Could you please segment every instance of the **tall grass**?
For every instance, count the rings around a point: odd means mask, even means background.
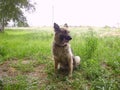
[[[7,30],[3,33],[0,33],[0,64],[4,64],[5,61],[17,61],[17,63],[13,63],[9,65],[15,69],[20,72],[18,76],[12,77],[4,77],[0,78],[0,89],[3,88],[3,90],[66,90],[64,89],[71,90],[119,90],[120,88],[120,81],[119,77],[120,73],[120,42],[120,37],[109,36],[107,37],[99,37],[98,34],[102,31],[97,31],[92,28],[85,28],[86,31],[82,31],[83,28],[71,28],[71,34],[73,38],[74,39],[70,42],[74,53],[74,55],[79,55],[81,58],[81,64],[73,73],[73,77],[74,78],[70,79],[65,75],[59,74],[61,75],[56,76],[54,73],[54,63],[52,59],[51,49],[53,36],[53,31],[49,28],[42,28],[39,30]],[[35,71],[36,67],[41,66],[41,65],[45,65],[45,71],[46,77],[43,83],[41,81],[42,77],[29,77],[28,73],[36,72]],[[29,63],[25,64],[23,64],[24,59],[25,60],[29,60]],[[107,28],[107,30],[105,32],[109,30]]]
[[[42,56],[43,53],[51,55],[50,54],[50,47],[52,35],[42,31],[38,32],[30,31],[22,31],[24,30],[18,31],[8,31],[10,30],[7,31],[3,34],[0,35],[1,41],[0,45],[0,49],[1,61],[2,59],[4,60],[18,58],[27,58],[25,57],[31,58],[37,58],[38,56],[36,57],[36,55],[40,55],[42,58],[41,54]],[[17,33],[19,32],[20,34]],[[11,33],[12,32],[14,33]]]

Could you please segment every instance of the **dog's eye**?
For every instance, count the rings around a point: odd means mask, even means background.
[[[64,35],[60,35],[60,40],[63,40],[65,36]]]

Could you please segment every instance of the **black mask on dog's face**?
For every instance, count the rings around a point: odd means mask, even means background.
[[[60,39],[61,41],[66,40],[68,41],[72,39],[71,36],[60,35]]]

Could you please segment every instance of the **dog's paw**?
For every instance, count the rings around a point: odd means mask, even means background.
[[[72,74],[71,73],[67,76],[70,78],[72,78]]]

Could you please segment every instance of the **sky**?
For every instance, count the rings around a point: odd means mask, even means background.
[[[34,2],[36,2],[35,8],[36,6],[36,11],[35,11],[31,13],[25,13],[25,15],[27,18],[28,22],[30,26],[49,26],[53,25],[53,22],[55,22],[61,25],[65,23],[68,23],[68,25],[77,26],[106,26],[104,25],[113,26],[117,26],[118,23],[120,23],[120,0],[31,0],[32,4]]]

